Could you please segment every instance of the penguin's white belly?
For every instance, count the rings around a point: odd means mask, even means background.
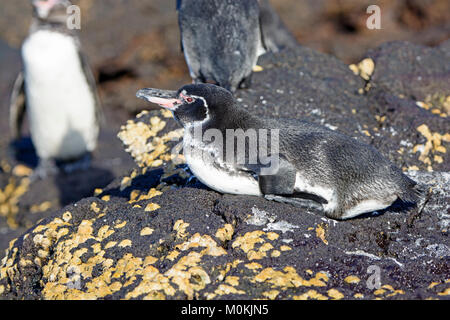
[[[337,206],[337,196],[336,191],[331,188],[314,184],[307,179],[298,171],[296,175],[296,180],[294,190],[298,192],[302,192],[315,195],[325,199],[328,203],[323,205],[324,212],[332,212]]]
[[[261,196],[259,185],[257,180],[250,175],[243,172],[234,171],[234,170],[215,165],[209,161],[204,161],[199,155],[193,155],[186,151],[184,154],[190,169],[197,179],[212,189],[222,193],[248,195]]]
[[[96,119],[95,99],[85,76],[74,39],[69,36],[55,32],[44,30],[32,34],[24,43],[22,49],[25,77],[25,86],[27,101],[27,109],[30,125],[31,136],[39,157],[45,159],[54,158],[63,160],[79,157],[84,153],[95,149],[99,130]]]

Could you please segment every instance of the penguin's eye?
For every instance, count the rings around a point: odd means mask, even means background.
[[[191,103],[195,100],[194,99],[190,97],[187,97],[185,100],[186,102]]]

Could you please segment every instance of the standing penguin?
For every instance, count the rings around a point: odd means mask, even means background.
[[[96,148],[99,131],[100,103],[96,89],[95,79],[81,51],[78,37],[74,30],[69,30],[67,26],[67,8],[72,4],[68,0],[32,0],[33,10],[33,20],[29,34],[22,46],[23,71],[19,75],[15,83],[11,98],[10,111],[10,125],[13,138],[20,139],[22,122],[26,111],[28,115],[31,137],[39,159],[39,165],[33,176],[37,178],[44,178],[49,174],[57,171],[56,161],[67,161],[82,160],[78,162],[79,166],[86,167],[90,161],[90,153]]]
[[[401,170],[388,161],[373,147],[322,126],[303,121],[259,118],[239,107],[231,93],[223,88],[210,84],[191,84],[183,87],[176,92],[156,89],[143,89],[137,92],[137,96],[172,111],[174,117],[185,129],[183,142],[186,161],[194,175],[202,182],[214,190],[225,193],[264,196],[269,199],[283,199],[289,203],[301,203],[297,196],[303,195],[320,202],[327,216],[336,219],[349,219],[365,213],[385,209],[398,199],[408,203],[415,203],[419,197],[415,182],[404,175]],[[261,158],[256,161],[248,161],[251,154],[265,155],[260,150],[252,151],[229,146],[229,130],[239,131],[251,138],[252,132],[260,137],[252,139],[259,141],[268,132],[278,132],[278,143],[258,143],[257,147],[271,150],[276,157],[278,170],[270,171],[264,170],[268,164]],[[246,161],[235,161],[240,158]],[[278,144],[278,152],[274,147]]]
[[[264,52],[262,44],[259,22],[259,9],[258,0],[177,0],[177,5],[182,49],[194,83],[203,83],[211,81],[233,92],[239,87],[245,87],[249,86],[252,69],[256,65],[258,56]]]

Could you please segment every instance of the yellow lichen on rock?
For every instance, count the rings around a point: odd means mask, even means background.
[[[202,247],[206,248],[200,252],[202,256],[204,255],[217,256],[226,255],[227,253],[225,249],[221,247],[219,247],[212,237],[208,235],[200,235],[198,232],[189,239],[181,244],[175,246],[175,249],[182,251],[186,251],[192,248]]]
[[[17,229],[18,225],[14,217],[18,214],[19,210],[18,204],[20,199],[28,190],[30,182],[28,178],[24,178],[19,181],[14,178],[10,178],[6,186],[2,191],[0,188],[0,216],[5,217],[8,225],[11,229]]]
[[[254,282],[264,282],[272,284],[275,287],[279,287],[284,288],[305,286],[308,287],[314,286],[321,287],[326,286],[326,281],[328,281],[328,277],[322,272],[317,273],[315,277],[309,280],[306,280],[299,276],[295,269],[293,267],[287,266],[281,271],[274,270],[273,268],[266,268],[254,277]]]
[[[32,175],[33,171],[32,169],[27,166],[20,164],[14,167],[12,171],[13,175],[14,175],[18,177],[28,177]]]
[[[292,298],[295,300],[306,300],[310,299],[319,300],[328,300],[328,297],[325,296],[319,293],[315,290],[310,290],[300,295],[297,295]]]
[[[395,290],[391,285],[385,284],[378,289],[374,291],[374,295],[377,296],[391,297],[394,296],[406,293],[402,290]]]
[[[323,224],[318,224],[315,230],[316,232],[316,236],[320,239],[321,239],[324,244],[328,245],[328,241],[326,240],[325,233],[325,229]]]
[[[420,152],[419,160],[428,166],[428,171],[432,171],[432,161],[430,157],[431,153],[438,153],[445,154],[447,149],[443,146],[442,147],[442,142],[450,142],[450,134],[448,133],[442,135],[436,132],[434,133],[431,132],[427,125],[423,124],[417,128],[417,131],[421,133],[427,140],[425,145],[420,144],[413,147],[413,153]],[[433,161],[437,163],[441,163],[444,161],[442,155],[437,155],[435,154],[433,160]]]
[[[336,300],[340,300],[344,298],[344,295],[336,289],[331,289],[327,291],[329,297],[330,297]]]
[[[118,245],[118,247],[123,247],[121,248],[130,247],[132,246],[132,241],[128,239],[124,239],[126,240],[122,240]]]
[[[234,229],[232,225],[230,224],[224,224],[226,225],[222,228],[219,228],[216,233],[215,235],[216,237],[217,238],[223,242],[231,240],[234,232]]]
[[[96,213],[99,213],[100,212],[100,208],[98,206],[96,202],[92,202],[94,203],[91,203],[90,209]]]
[[[67,211],[63,213],[62,218],[65,222],[69,222],[72,218],[72,216],[71,212]]]
[[[352,70],[355,75],[359,75],[360,76],[365,80],[369,80],[373,73],[375,68],[375,64],[373,60],[371,58],[367,58],[365,59],[364,59],[356,65],[355,64],[349,65],[350,70]]]
[[[177,238],[183,238],[187,236],[186,230],[189,225],[189,223],[187,223],[180,219],[176,221],[173,227],[173,230],[177,232]]]
[[[245,263],[245,267],[251,270],[255,270],[263,268],[262,267],[262,265],[258,263],[254,262],[246,264]]]
[[[278,250],[274,250],[272,251],[270,256],[275,258],[280,256],[281,254],[282,253]]]
[[[246,253],[253,249],[254,249],[256,243],[263,243],[264,241],[265,240],[261,237],[266,233],[260,230],[256,230],[258,231],[249,232],[244,235],[245,236],[240,236],[233,242],[232,247],[235,248],[240,248]]]
[[[360,278],[359,278],[356,276],[348,276],[343,280],[347,283],[352,284],[356,284],[360,282]]]
[[[275,300],[279,294],[281,292],[277,290],[270,290],[272,291],[267,291],[262,293],[263,296],[271,300]]]
[[[225,279],[225,283],[226,283],[232,286],[236,286],[239,285],[239,277],[235,276],[227,276]]]
[[[101,227],[100,228],[97,234],[97,239],[98,241],[102,241],[104,240],[113,234],[115,231],[111,229],[109,225],[105,225]]]
[[[143,194],[141,195],[139,191],[135,190],[132,191],[130,196],[130,200],[129,203],[132,204],[136,202],[139,202],[144,200],[148,200],[152,198],[163,194],[163,193],[155,188],[151,188],[147,193],[148,194]]]
[[[446,288],[443,292],[439,292],[438,295],[441,296],[449,296],[450,294],[450,287],[448,288]]]
[[[146,236],[151,235],[154,231],[154,229],[147,227],[146,227],[142,229],[140,233],[141,236]]]
[[[245,291],[236,289],[235,287],[224,284],[220,284],[213,294],[207,294],[206,297],[208,299],[213,299],[218,295],[237,294],[243,294],[247,293]]]
[[[181,139],[183,135],[183,129],[177,129],[169,132],[161,136],[157,135],[166,127],[166,122],[157,116],[150,118],[149,123],[130,121],[124,126],[123,125],[118,135],[126,147],[126,151],[130,153],[140,167],[156,167],[161,165],[165,162],[169,161],[173,159],[172,155],[167,151],[170,151],[166,143],[170,141],[176,141]],[[160,114],[164,118],[172,117],[164,110],[159,110]]]
[[[31,206],[30,208],[30,212],[33,213],[37,213],[44,212],[48,210],[53,206],[52,202],[48,201],[46,201],[40,204]]]
[[[154,203],[150,203],[145,207],[144,211],[146,212],[150,212],[155,211],[161,207],[158,204]]]
[[[115,245],[116,247],[117,241],[112,241],[108,242],[105,246],[105,250],[108,249],[113,248]]]
[[[120,229],[126,226],[127,225],[127,221],[122,221],[124,222],[118,221],[117,221],[114,227],[116,229]]]
[[[272,244],[268,243],[263,237],[264,236],[269,240],[278,238],[278,234],[272,232],[270,233],[266,233],[260,230],[255,231],[246,233],[245,235],[237,237],[233,243],[231,248],[239,248],[246,253],[249,260],[254,260],[261,259],[267,256],[268,251],[274,248]],[[261,244],[257,249],[255,248],[257,244]]]
[[[153,144],[148,144],[148,138],[155,137],[157,133],[163,129],[165,125],[165,121],[160,121],[156,127],[151,127],[147,124],[140,122],[136,123],[130,119],[125,126],[122,126],[121,130],[118,135],[118,136],[127,147],[126,151],[130,153],[134,159],[140,163],[143,161],[143,156],[153,150],[154,148]]]
[[[211,283],[210,277],[204,269],[199,266],[199,262],[201,261],[202,254],[197,252],[190,252],[188,255],[181,258],[178,261],[173,267],[164,274],[169,280],[178,286],[178,289],[185,293],[187,295],[188,299],[192,299],[194,296],[194,292],[201,290],[205,288],[207,284]]]

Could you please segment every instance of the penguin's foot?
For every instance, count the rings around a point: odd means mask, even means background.
[[[239,83],[239,88],[242,89],[249,89],[252,85],[252,74],[242,80],[240,84]]]
[[[65,174],[70,174],[76,171],[83,171],[89,169],[91,166],[92,161],[92,157],[90,153],[87,153],[80,159],[74,162],[64,164],[63,163],[62,168]]]
[[[32,175],[30,177],[30,182],[34,182],[38,180],[43,180],[51,176],[57,175],[59,172],[59,170],[54,160],[46,159],[40,159],[38,167],[34,170]]]
[[[295,207],[305,209],[316,210],[323,211],[323,206],[315,201],[314,200],[298,198],[290,197],[286,197],[275,195],[264,195],[265,199],[272,201],[293,205]]]

